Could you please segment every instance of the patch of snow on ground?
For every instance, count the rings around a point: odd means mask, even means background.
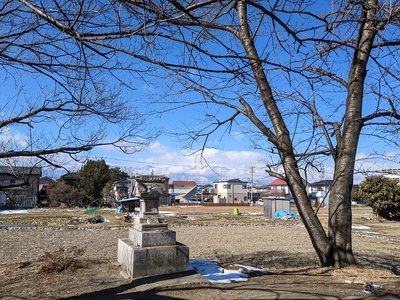
[[[25,210],[21,210],[17,209],[15,210],[0,210],[0,214],[25,214],[29,213],[29,211],[24,209]]]
[[[255,212],[251,212],[247,214],[252,215],[257,215],[255,216],[260,215],[264,215],[264,213],[262,212],[259,213]]]
[[[243,269],[247,269],[249,271],[255,271],[261,273],[268,274],[268,272],[263,269],[253,267],[240,264],[235,264],[233,265],[239,267]]]
[[[369,231],[362,231],[358,233],[371,236],[376,236],[381,235],[377,232]]]
[[[159,214],[162,214],[168,216],[175,216],[176,214],[172,211],[159,211]]]
[[[247,281],[250,275],[243,273],[243,268],[252,271],[256,271],[264,273],[268,273],[264,270],[255,268],[238,264],[234,265],[241,268],[238,270],[228,270],[221,267],[215,262],[204,260],[189,260],[189,268],[196,271],[211,283],[229,283],[241,281]]]
[[[362,225],[353,225],[352,228],[355,229],[372,229],[368,226]]]

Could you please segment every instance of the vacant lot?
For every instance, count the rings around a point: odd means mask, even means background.
[[[250,278],[247,282],[227,284],[210,284],[200,276],[189,272],[184,274],[127,280],[120,276],[117,261],[117,240],[128,236],[128,223],[121,221],[122,215],[109,210],[99,210],[92,213],[102,215],[109,222],[100,224],[90,225],[84,221],[93,216],[79,209],[73,210],[33,210],[28,213],[14,214],[0,214],[0,224],[25,224],[20,226],[0,228],[0,299],[232,299],[372,299],[377,298],[396,299],[400,298],[400,223],[381,220],[373,215],[370,209],[365,207],[355,207],[353,219],[354,227],[353,247],[360,266],[338,270],[322,269],[315,267],[316,257],[305,229],[300,220],[265,220],[262,215],[263,207],[240,207],[240,216],[234,216],[232,207],[181,206],[177,207],[161,207],[160,212],[165,215],[171,229],[177,231],[177,240],[190,246],[190,259],[213,260],[227,268],[237,263],[265,269],[269,274]],[[38,259],[47,251],[53,252],[62,247],[69,250],[73,246],[85,249],[81,259],[85,266],[73,272],[63,272],[59,274],[46,274],[38,273],[41,263]],[[369,294],[364,290],[367,283],[380,285]],[[326,210],[322,209],[319,214],[322,222],[326,223]]]

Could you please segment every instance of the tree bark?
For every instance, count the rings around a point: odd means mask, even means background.
[[[354,256],[352,252],[352,239],[351,234],[352,216],[350,199],[353,182],[353,176],[356,156],[359,138],[363,124],[361,120],[363,99],[364,85],[367,72],[367,64],[370,56],[374,38],[378,31],[375,24],[377,4],[376,0],[366,1],[363,14],[353,59],[349,73],[347,92],[346,107],[343,131],[337,143],[337,151],[335,157],[334,181],[329,200],[329,208],[328,235],[333,246],[333,265],[340,267],[351,264],[355,262]]]

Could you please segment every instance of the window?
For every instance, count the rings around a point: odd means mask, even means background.
[[[242,189],[247,189],[247,185],[242,185]]]
[[[223,187],[225,189],[231,189],[231,184],[224,184]]]

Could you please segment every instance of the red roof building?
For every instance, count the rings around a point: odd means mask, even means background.
[[[172,182],[169,186],[169,191],[170,195],[174,196],[176,200],[183,201],[189,201],[193,196],[194,198],[197,192],[197,185],[195,181],[172,181]]]
[[[290,195],[290,191],[286,181],[285,181],[281,179],[276,179],[266,186],[269,188],[265,196],[268,197],[285,197],[288,195]]]

